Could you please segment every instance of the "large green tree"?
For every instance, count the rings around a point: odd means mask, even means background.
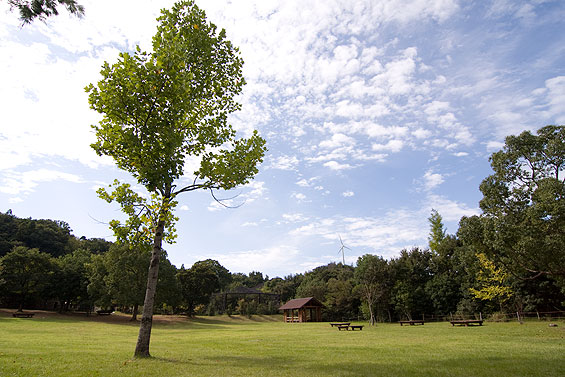
[[[388,262],[381,257],[370,254],[366,254],[358,258],[354,275],[360,291],[369,312],[369,320],[371,325],[374,325],[376,321],[376,307],[378,302],[385,299],[390,289],[390,276]]]
[[[431,251],[414,248],[410,250],[402,250],[399,257],[390,261],[391,273],[395,282],[391,294],[391,303],[400,317],[406,317],[412,321],[412,315],[418,315],[432,312],[431,303],[428,293],[425,288],[427,284],[432,278],[431,259]]]
[[[80,5],[76,0],[8,0],[8,3],[12,9],[17,9],[20,15],[20,19],[24,24],[28,24],[37,19],[44,20],[51,16],[58,15],[59,13],[58,6],[64,6],[68,12],[79,17],[84,16],[84,6]]]
[[[183,302],[186,306],[188,315],[193,315],[196,306],[206,304],[210,301],[212,294],[226,288],[231,279],[230,272],[214,260],[208,259],[207,260],[196,262],[190,269],[181,268],[177,274],[181,288]]]
[[[565,279],[565,199],[565,126],[547,126],[538,130],[536,135],[526,131],[517,136],[508,136],[502,149],[491,156],[490,161],[494,173],[485,179],[479,187],[484,196],[480,203],[483,213],[479,220],[481,224],[485,251],[517,275],[531,278],[545,275],[558,279]]]
[[[71,253],[55,259],[56,267],[51,289],[53,289],[52,295],[58,298],[60,303],[59,310],[63,311],[68,310],[71,306],[84,304],[91,305],[90,297],[87,290],[89,283],[87,271],[87,266],[91,261],[92,255],[89,250],[79,249]]]
[[[174,206],[175,199],[179,194],[199,189],[230,189],[249,182],[257,172],[265,150],[265,142],[255,131],[249,139],[237,139],[234,130],[228,122],[228,115],[240,108],[234,97],[240,93],[245,82],[242,75],[242,60],[237,49],[228,41],[224,30],[219,31],[214,24],[207,22],[204,12],[191,1],[182,1],[175,4],[171,10],[163,10],[153,42],[153,53],[142,52],[139,47],[134,53],[121,53],[117,62],[112,65],[105,63],[101,72],[102,78],[98,83],[87,87],[91,108],[101,113],[104,117],[94,128],[98,140],[92,146],[98,154],[112,156],[118,167],[131,173],[159,202],[156,219],[150,230],[153,236],[152,252],[140,329],[135,356],[150,356],[149,349],[155,291],[158,277],[159,263],[165,226]],[[181,184],[179,180],[184,174],[184,162],[189,157],[200,158],[200,166],[189,184]]]
[[[26,300],[39,294],[44,293],[44,289],[50,282],[50,278],[54,269],[53,260],[49,254],[43,253],[36,249],[32,249],[22,246],[16,246],[11,252],[0,258],[0,291],[5,294],[16,296],[19,302],[19,306],[18,311],[22,311]]]

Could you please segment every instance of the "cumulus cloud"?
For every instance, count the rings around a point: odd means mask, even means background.
[[[432,195],[428,195],[427,200],[431,211],[432,208],[437,210],[445,221],[454,221],[458,222],[463,216],[472,216],[481,214],[479,208],[471,207],[464,203],[449,199],[443,196],[430,194]]]
[[[344,191],[346,192],[342,192],[342,196],[345,197],[352,197],[356,194],[352,191]]]
[[[294,223],[297,222],[302,222],[308,220],[308,217],[300,213],[286,213],[282,215],[282,216],[285,221]]]
[[[376,143],[372,144],[372,149],[375,151],[389,151],[395,153],[401,151],[405,143],[401,140],[391,140],[384,144],[380,144]]]
[[[43,182],[63,181],[73,183],[84,183],[83,179],[77,175],[50,169],[40,169],[38,170],[32,170],[24,172],[9,171],[5,171],[0,188],[0,192],[12,195],[24,195],[28,194],[34,190],[36,186]]]
[[[563,109],[565,109],[565,76],[559,76],[546,80],[547,93],[547,97],[549,104],[549,114],[550,119],[553,118],[556,124],[565,124],[565,114]]]
[[[424,189],[428,191],[440,185],[444,182],[444,178],[441,174],[437,173],[435,173],[431,170],[427,170],[422,179],[422,182]]]
[[[291,198],[292,198],[298,201],[298,202],[302,202],[306,200],[307,196],[302,193],[297,193],[295,192],[291,194]]]
[[[284,155],[286,156],[280,156],[273,160],[269,166],[269,168],[283,170],[296,170],[299,163],[298,157],[294,156],[290,156]]]
[[[336,161],[329,161],[323,164],[326,168],[327,167],[332,170],[346,170],[351,169],[354,167],[349,164],[342,164]]]
[[[228,253],[220,252],[216,253],[212,252],[198,257],[201,259],[206,259],[210,258],[216,260],[230,271],[248,273],[252,271],[274,271],[278,272],[282,275],[304,270],[300,265],[308,258],[300,258],[300,252],[297,247],[290,245],[280,245],[267,247],[263,249],[232,251]]]

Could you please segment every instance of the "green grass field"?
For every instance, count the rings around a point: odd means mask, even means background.
[[[400,326],[396,324],[381,324],[358,331],[341,332],[325,323],[284,324],[279,317],[207,317],[194,319],[156,320],[153,328],[150,359],[132,359],[138,328],[137,324],[128,322],[125,316],[113,315],[109,318],[68,316],[38,313],[33,319],[15,319],[5,311],[0,313],[0,376],[322,376],[565,376],[565,323],[558,321],[559,327],[549,327],[547,322],[505,323],[486,323],[481,327],[453,327],[448,323],[427,323],[423,326]]]

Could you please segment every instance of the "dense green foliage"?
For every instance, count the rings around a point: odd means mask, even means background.
[[[57,7],[61,5],[65,7],[68,12],[79,17],[84,16],[84,6],[80,5],[76,0],[7,0],[11,8],[16,8],[20,14],[20,19],[24,24],[28,24],[37,19],[44,20],[49,17],[60,14]]]
[[[476,229],[472,241],[476,245],[483,245],[486,254],[515,274],[522,277],[536,277],[547,275],[560,280],[565,280],[565,205],[565,126],[547,126],[538,130],[536,136],[526,131],[517,136],[508,136],[503,149],[493,154],[490,159],[494,173],[483,181],[480,187],[483,197],[480,203],[483,214],[473,220]]]

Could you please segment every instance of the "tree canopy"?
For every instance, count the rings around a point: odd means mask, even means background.
[[[84,6],[79,4],[76,0],[8,0],[8,3],[12,9],[17,9],[20,15],[20,19],[23,24],[28,24],[37,19],[44,20],[49,17],[58,15],[59,13],[58,6],[64,6],[69,13],[81,17],[84,15],[85,10]]]
[[[535,277],[543,275],[552,275],[558,277],[565,277],[565,192],[565,126],[547,126],[538,130],[536,135],[526,131],[517,136],[508,136],[502,149],[491,156],[490,160],[494,173],[485,179],[479,187],[484,196],[480,203],[483,214],[480,218],[482,230],[482,241],[486,246],[485,250],[516,274],[525,277]]]

